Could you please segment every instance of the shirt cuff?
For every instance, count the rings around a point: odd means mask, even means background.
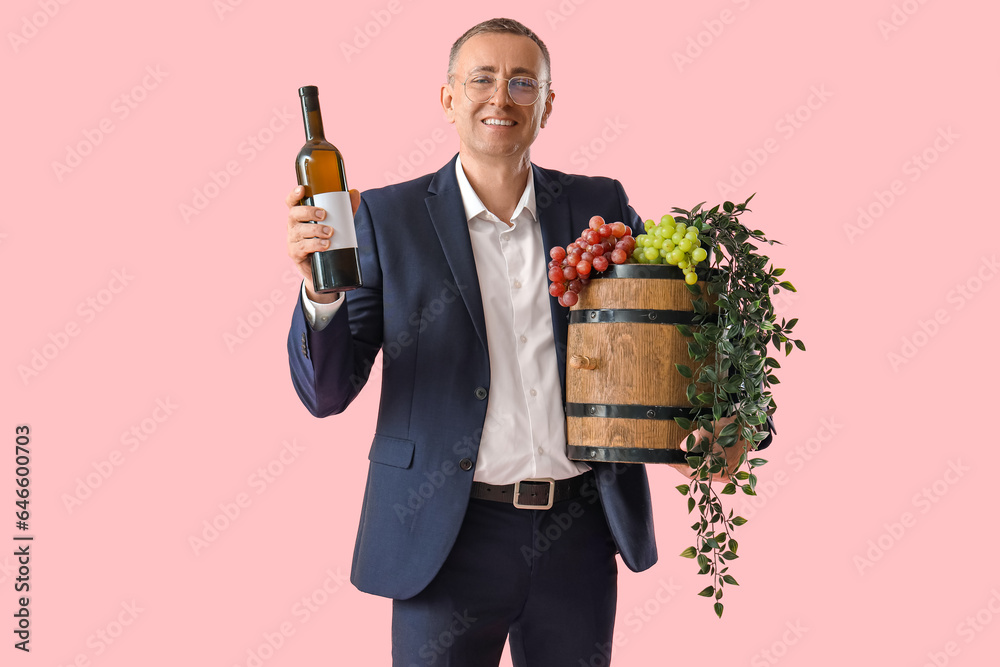
[[[325,328],[344,302],[344,297],[343,293],[338,294],[337,300],[331,303],[317,303],[308,298],[304,282],[303,280],[301,291],[301,298],[306,319],[310,327],[314,331],[320,331]]]

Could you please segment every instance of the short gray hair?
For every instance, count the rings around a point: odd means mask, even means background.
[[[471,37],[481,34],[498,33],[506,33],[524,36],[533,40],[539,47],[542,52],[546,78],[551,78],[551,69],[550,56],[547,48],[540,38],[531,30],[516,20],[504,18],[495,18],[483,22],[474,26],[464,33],[453,45],[450,52],[448,71],[449,80],[455,75],[455,68],[461,48]]]

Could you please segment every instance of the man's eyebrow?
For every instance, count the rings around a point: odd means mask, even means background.
[[[472,68],[469,72],[488,72],[494,74],[496,74],[498,70],[495,66],[489,65],[483,65]],[[528,75],[535,77],[534,71],[529,68],[523,67],[516,67],[511,70],[512,75]]]

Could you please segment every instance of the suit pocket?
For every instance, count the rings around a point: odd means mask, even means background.
[[[373,462],[400,468],[409,468],[412,464],[415,445],[413,441],[383,435],[375,434],[368,458]]]

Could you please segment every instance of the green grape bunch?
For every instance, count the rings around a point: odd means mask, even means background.
[[[703,224],[696,221],[690,225],[676,222],[672,215],[663,215],[658,225],[652,219],[644,221],[645,233],[636,236],[636,246],[632,254],[633,261],[643,264],[662,264],[676,266],[683,271],[686,284],[693,285],[698,281],[696,270],[697,265],[708,257],[707,251],[701,247],[703,242],[701,235],[706,230]]]

